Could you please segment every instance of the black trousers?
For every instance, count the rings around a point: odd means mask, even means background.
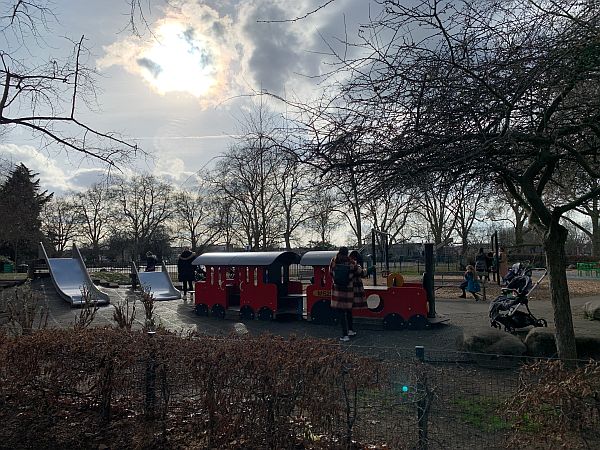
[[[192,292],[194,291],[193,282],[194,281],[189,280],[185,280],[181,283],[183,283],[183,291],[185,295],[188,291]]]
[[[351,309],[349,310],[339,310],[339,317],[342,328],[342,330],[343,336],[347,336],[349,330],[353,330],[353,320],[352,311]]]

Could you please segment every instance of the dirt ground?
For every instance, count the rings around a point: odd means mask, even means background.
[[[590,277],[586,278],[568,278],[569,291],[571,298],[588,297],[600,295],[600,278],[595,278]],[[447,299],[456,298],[460,293],[458,286],[463,279],[457,276],[455,277],[445,277],[444,282],[449,287],[443,287],[436,290],[436,297]],[[530,301],[550,301],[549,279],[546,276],[530,296]],[[488,300],[496,298],[500,293],[500,288],[495,282],[486,282],[486,296]],[[534,283],[538,278],[534,277]]]

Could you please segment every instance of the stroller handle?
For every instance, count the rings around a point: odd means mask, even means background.
[[[529,296],[538,286],[542,281],[548,274],[548,272],[547,268],[543,268],[539,270],[543,270],[544,272],[542,275],[533,286],[530,290],[527,295]],[[533,269],[536,270],[538,269]]]

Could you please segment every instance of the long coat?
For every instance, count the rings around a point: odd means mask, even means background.
[[[507,275],[508,271],[508,258],[506,253],[504,252],[500,252],[499,255],[499,274],[501,278],[503,278]]]
[[[177,264],[178,268],[178,281],[182,282],[187,281],[195,281],[195,272],[194,267],[192,263],[196,255],[190,251],[186,250],[180,254]]]
[[[348,257],[348,259],[341,262],[350,266],[351,280],[347,286],[337,286],[334,281],[331,293],[331,307],[335,309],[346,310],[350,310],[354,308],[366,307],[364,288],[361,278],[363,271],[361,266],[353,262]],[[330,273],[332,273],[336,264],[335,258],[333,258],[330,263]]]

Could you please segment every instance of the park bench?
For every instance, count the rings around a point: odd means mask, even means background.
[[[588,262],[581,262],[576,264],[576,267],[578,276],[584,276],[582,275],[590,276],[594,275],[596,277],[600,275],[600,263]]]

